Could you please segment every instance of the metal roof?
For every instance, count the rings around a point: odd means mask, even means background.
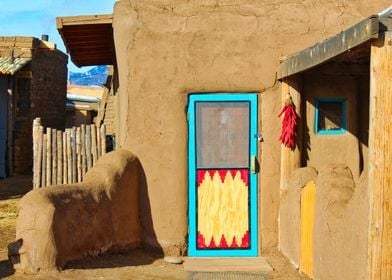
[[[31,61],[31,58],[14,58],[12,62],[12,60],[11,57],[0,57],[0,74],[8,75],[12,75],[14,74],[29,62]]]
[[[342,54],[346,53],[354,48],[379,37],[379,34],[383,32],[392,30],[392,6],[380,13],[372,16],[343,31],[335,36],[320,42],[313,46],[284,58],[280,65],[280,68],[278,74],[278,79],[282,79],[289,76],[305,71],[329,61]]]

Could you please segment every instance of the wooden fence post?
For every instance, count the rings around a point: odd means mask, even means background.
[[[56,185],[57,183],[57,131],[56,129],[52,129],[52,185]]]
[[[33,121],[33,168],[33,187],[34,189],[39,187],[39,183],[40,179],[38,176],[39,170],[38,154],[38,133],[41,122],[40,118],[35,118]]]
[[[82,128],[78,127],[76,133],[76,140],[77,158],[77,181],[80,182],[82,181],[82,163],[81,146],[81,129]]]
[[[76,183],[77,181],[77,152],[76,147],[77,149],[76,142],[76,127],[73,127],[71,131],[72,135],[71,139],[72,153],[72,183]]]
[[[86,147],[85,143],[86,135],[86,127],[85,125],[81,125],[81,147],[82,165],[82,179],[83,179],[86,172],[87,163],[86,156]]]
[[[97,133],[95,124],[92,124],[91,126],[92,148],[92,152],[93,166],[94,166],[98,158],[97,153]]]
[[[66,137],[67,155],[67,164],[68,174],[67,178],[68,184],[71,184],[72,182],[72,160],[71,139],[71,131],[70,129],[66,129]]]
[[[47,186],[46,174],[47,162],[46,164],[47,158],[47,134],[45,134],[43,135],[42,152],[42,165],[41,169],[42,171],[41,182],[41,186],[43,187]]]
[[[66,131],[62,132],[63,144],[63,184],[68,184],[68,169],[67,152],[67,144]]]
[[[51,170],[52,164],[52,157],[51,159],[52,151],[52,130],[51,128],[47,128],[46,132],[47,138],[47,147],[46,151],[47,153],[46,158],[47,156],[46,163],[46,186],[50,186],[52,183],[52,174]]]
[[[62,135],[62,131],[57,131],[57,171],[57,184],[63,184],[63,148]]]
[[[92,161],[91,144],[91,127],[92,126],[88,125],[86,127],[86,151],[87,165],[88,171],[92,166]]]
[[[101,143],[102,147],[101,149],[102,155],[106,154],[106,126],[103,124],[100,129],[101,139]]]
[[[40,125],[38,129],[38,133],[37,142],[38,140],[37,149],[37,159],[36,163],[37,167],[37,172],[35,176],[36,176],[37,183],[36,187],[38,188],[42,187],[42,180],[41,176],[42,172],[42,160],[43,138],[43,127],[41,126]]]

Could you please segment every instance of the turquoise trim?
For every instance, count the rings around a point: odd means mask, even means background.
[[[341,98],[317,98],[316,102],[315,115],[315,121],[314,130],[315,134],[322,135],[337,135],[346,133],[346,100]],[[319,105],[321,102],[326,103],[326,102],[335,103],[341,103],[342,105],[342,128],[338,130],[323,130],[319,129],[318,125],[319,121],[318,122],[319,116]]]
[[[257,173],[253,174],[249,169],[250,179],[250,241],[251,247],[248,249],[242,249],[226,250],[222,249],[212,250],[197,250],[196,243],[197,238],[196,233],[196,175],[195,136],[195,102],[202,101],[222,102],[229,101],[237,101],[250,102],[250,149],[249,162],[253,156],[257,156],[257,140],[258,110],[258,98],[257,93],[215,93],[213,94],[190,94],[188,100],[188,166],[189,170],[188,181],[188,196],[189,202],[188,213],[189,225],[188,248],[188,256],[220,257],[243,256],[253,257],[258,255],[258,210]],[[252,165],[249,163],[249,167]]]

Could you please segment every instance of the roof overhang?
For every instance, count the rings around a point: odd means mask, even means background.
[[[105,65],[113,65],[115,57],[114,52],[114,44],[112,23],[113,19],[113,14],[106,14],[104,15],[74,16],[60,17],[56,19],[57,28],[64,42],[66,48],[74,64],[80,67],[82,66]]]
[[[279,80],[289,76],[297,74],[327,62],[340,55],[373,39],[378,38],[380,33],[387,31],[392,30],[392,25],[391,10],[390,8],[385,11],[377,15],[374,15],[362,21],[333,37],[318,43],[315,45],[287,57],[282,60],[277,76]]]

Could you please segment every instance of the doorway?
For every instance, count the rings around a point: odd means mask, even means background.
[[[188,164],[189,184],[189,229],[188,252],[189,256],[257,256],[258,252],[257,205],[257,175],[258,169],[256,157],[257,153],[257,94],[252,93],[224,94],[193,94],[189,95],[188,112],[189,160]]]

